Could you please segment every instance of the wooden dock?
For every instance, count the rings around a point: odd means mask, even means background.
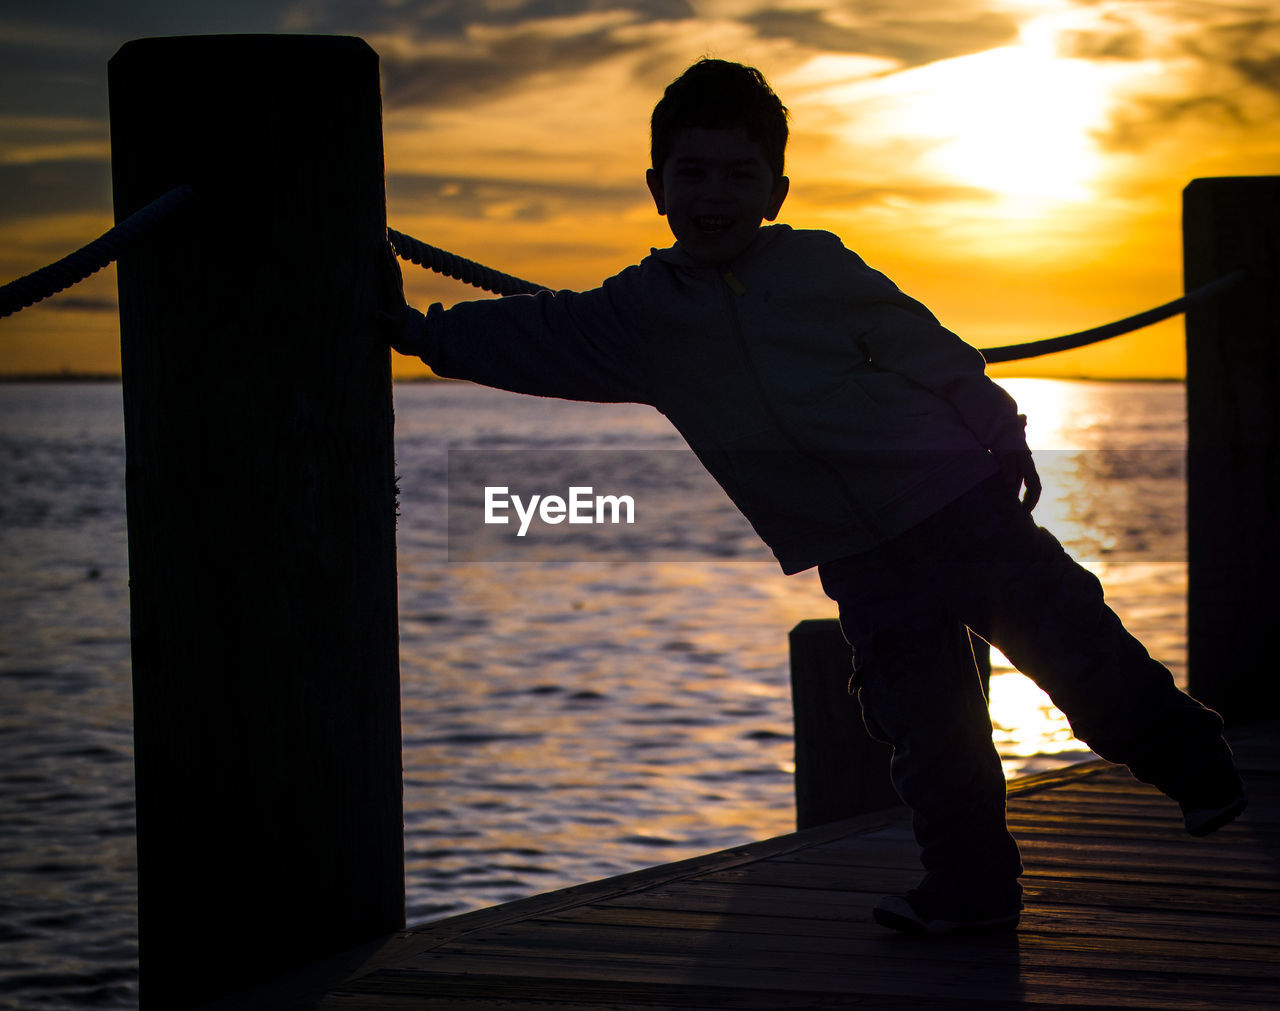
[[[1251,807],[1239,821],[1204,840],[1185,835],[1176,805],[1116,767],[1096,762],[1010,784],[1009,817],[1026,863],[1024,917],[1018,932],[927,940],[897,935],[872,923],[868,907],[879,895],[914,885],[919,873],[907,812],[899,808],[439,921],[407,931],[214,1007],[355,1009],[448,1008],[698,1009],[1127,1007],[1178,1008],[1280,1008],[1280,724],[1271,723],[1231,736],[1250,792]]]

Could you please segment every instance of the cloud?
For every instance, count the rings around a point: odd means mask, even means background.
[[[467,104],[508,92],[532,77],[547,73],[568,76],[617,55],[644,50],[650,43],[633,30],[640,25],[677,21],[694,16],[688,0],[457,0],[412,5],[386,4],[373,7],[362,0],[305,0],[295,5],[283,21],[289,30],[319,32],[355,32],[369,39],[381,56],[385,100],[389,108]]]
[[[632,17],[658,21],[679,19],[694,16],[689,0],[419,0],[411,4],[399,2],[370,3],[366,0],[293,0],[282,14],[280,28],[285,31],[327,33],[349,31],[357,25],[363,31],[378,33],[394,31],[416,40],[459,40],[479,26],[503,30],[537,21],[568,20],[589,16],[622,12]]]
[[[462,105],[505,94],[518,87],[522,81],[544,73],[569,76],[605,60],[646,47],[642,39],[626,39],[615,34],[616,24],[607,24],[574,35],[551,33],[538,26],[518,27],[508,31],[486,31],[481,37],[450,45],[433,45],[415,52],[391,45],[380,48],[384,100],[389,108],[420,106]]]
[[[546,221],[562,215],[582,216],[593,210],[620,213],[631,207],[645,205],[649,198],[639,183],[633,186],[593,186],[574,183],[561,185],[516,179],[465,177],[420,173],[396,173],[388,176],[387,189],[393,207],[416,214],[434,214],[466,219],[489,219],[498,218],[530,222]]]
[[[952,185],[858,183],[851,181],[807,183],[796,187],[793,192],[795,201],[826,208],[838,208],[843,210],[894,203],[926,204],[968,202],[989,202],[996,198],[990,190],[974,186]]]
[[[1017,37],[1018,23],[1008,15],[990,10],[977,10],[961,15],[915,8],[916,17],[904,17],[902,6],[882,7],[875,4],[857,4],[842,8],[771,9],[752,14],[744,19],[760,36],[785,39],[818,52],[833,52],[892,58],[907,66],[914,66],[980,51],[1011,42]]]
[[[0,164],[0,222],[72,213],[99,211],[111,207],[111,191],[110,170],[107,160],[103,159],[51,159],[22,164]]]
[[[111,295],[95,296],[75,295],[62,292],[50,298],[44,303],[49,309],[57,311],[106,312],[116,313],[119,307],[118,299]]]
[[[1148,51],[1145,36],[1135,27],[1127,26],[1119,30],[1074,30],[1062,33],[1058,40],[1058,51],[1063,57],[1090,60],[1117,60],[1130,61],[1143,59]]]
[[[375,14],[362,5],[327,0],[298,9],[297,25],[312,30],[340,30],[343,23],[360,24],[381,54],[385,100],[389,108],[468,105],[507,93],[544,73],[568,77],[619,56],[635,56],[637,78],[644,78],[645,61],[661,63],[660,75],[670,77],[669,57],[658,55],[672,43],[704,39],[722,36],[727,26],[736,24],[744,40],[787,45],[793,54],[854,53],[894,60],[907,67],[1007,44],[1017,38],[1018,22],[1008,14],[981,8],[958,12],[953,2],[913,8],[910,15],[899,5],[862,1],[818,7],[752,9],[752,4],[718,5],[714,12],[700,12],[686,0],[523,0],[428,4],[419,9],[379,8]]]
[[[1203,4],[1181,7],[1134,9],[1132,17],[1111,15],[1087,30],[1065,33],[1059,38],[1062,55],[1091,60],[1131,62],[1149,67],[1115,109],[1109,125],[1096,139],[1110,151],[1139,151],[1183,128],[1202,127],[1240,131],[1268,130],[1280,112],[1280,22],[1271,6],[1217,7]]]

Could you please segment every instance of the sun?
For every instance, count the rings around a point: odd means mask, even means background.
[[[1113,86],[1112,73],[1096,62],[1064,57],[1057,52],[1052,32],[1025,30],[1019,43],[917,67],[882,78],[880,100],[892,105],[895,130],[919,139],[922,149],[914,169],[930,178],[992,192],[1012,204],[1088,200],[1106,161],[1094,137],[1106,123]]]
[[[954,61],[958,66],[945,68],[954,79],[933,93],[926,114],[934,119],[933,129],[942,142],[925,156],[924,166],[956,181],[1013,197],[1044,197],[1062,200],[1084,200],[1102,164],[1091,134],[1105,106],[1093,68],[1079,60],[1047,59],[1026,46],[1000,48]]]

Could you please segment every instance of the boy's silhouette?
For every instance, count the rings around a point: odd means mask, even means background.
[[[420,356],[436,373],[526,393],[582,400],[647,402],[666,414],[772,550],[787,574],[816,566],[855,654],[853,680],[869,731],[894,746],[893,783],[912,811],[926,876],[915,889],[876,904],[876,921],[909,932],[1016,926],[1021,910],[1020,854],[1005,825],[1005,784],[965,628],[992,642],[1051,695],[1081,740],[1180,802],[1188,832],[1203,836],[1238,816],[1246,800],[1217,715],[1183,694],[1105,604],[1100,584],[1029,518],[1041,488],[1014,401],[985,375],[983,358],[830,234],[773,225],[790,185],[783,171],[787,112],[756,69],[703,59],[669,86],[653,113],[649,190],[677,241],[587,292],[543,293],[415,311],[399,301],[382,318],[397,351]]]

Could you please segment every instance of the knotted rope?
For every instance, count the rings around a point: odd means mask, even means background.
[[[1177,299],[1141,313],[1105,325],[1058,337],[980,350],[988,364],[1014,361],[1086,346],[1141,329],[1183,312],[1190,308],[1218,295],[1246,279],[1248,272],[1243,268],[1238,268]]]
[[[388,236],[397,254],[404,259],[444,275],[499,295],[533,294],[550,288],[504,273],[428,244],[399,231],[388,229]]]
[[[185,184],[165,193],[80,249],[47,266],[0,287],[0,318],[5,317],[79,282],[109,264],[173,214],[191,204],[197,196],[193,187]],[[1083,347],[1138,330],[1171,317],[1220,294],[1246,279],[1247,271],[1241,267],[1177,299],[1141,313],[1101,326],[1064,336],[979,350],[989,364],[1008,362]],[[533,294],[550,288],[486,266],[431,245],[397,230],[388,229],[388,236],[397,255],[420,266],[498,295]]]
[[[8,316],[77,283],[111,263],[135,243],[146,236],[171,215],[192,203],[196,191],[188,184],[169,191],[138,210],[96,239],[63,258],[0,287],[0,318]]]
[[[1241,267],[1177,299],[1141,313],[1101,326],[1063,336],[979,350],[989,364],[1020,360],[1086,346],[1141,329],[1171,317],[1222,293],[1245,279],[1248,272]],[[388,229],[389,236],[398,256],[434,271],[499,295],[532,294],[549,288],[493,269],[430,245],[398,231]]]

